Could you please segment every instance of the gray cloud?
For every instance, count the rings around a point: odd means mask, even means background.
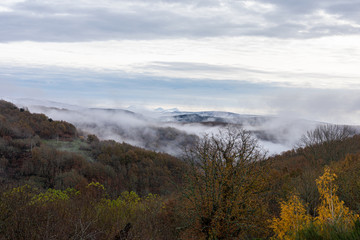
[[[359,22],[360,17],[355,10],[360,8],[360,4],[354,1],[331,1],[327,0],[285,1],[276,0],[270,1],[220,1],[216,0],[206,1],[202,0],[186,1],[155,0],[150,3],[146,1],[106,1],[102,4],[97,4],[93,1],[81,1],[77,2],[63,1],[27,1],[11,6],[12,12],[0,12],[0,41],[21,41],[25,40],[40,41],[83,41],[117,39],[146,39],[180,37],[190,38],[228,36],[260,36],[290,38],[304,38],[338,34],[360,34],[360,29],[355,23]]]

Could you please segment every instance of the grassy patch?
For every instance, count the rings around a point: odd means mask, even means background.
[[[63,151],[75,153],[81,155],[86,159],[91,162],[95,161],[94,160],[91,155],[91,149],[90,145],[86,142],[79,139],[78,139],[71,141],[64,141],[53,139],[51,140],[43,140],[42,143],[49,146],[54,148],[60,151]]]

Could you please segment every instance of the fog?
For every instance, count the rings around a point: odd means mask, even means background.
[[[239,117],[235,123],[234,123],[234,119],[228,119],[229,122],[252,132],[257,139],[259,143],[269,155],[279,154],[282,152],[295,148],[303,134],[314,129],[321,123],[313,121],[281,117],[275,117],[257,116],[258,120],[254,123],[253,118],[249,119],[245,117],[243,118]],[[167,125],[186,132],[190,134],[194,134],[200,136],[203,134],[210,134],[217,133],[220,128],[227,127],[221,124],[213,126],[205,125],[202,123],[189,123],[185,124],[173,123],[167,123]]]
[[[11,100],[20,107],[27,107],[31,113],[43,113],[54,120],[63,120],[71,123],[75,125],[86,138],[86,134],[96,134],[101,140],[114,140],[118,142],[125,142],[140,147],[160,152],[164,152],[175,155],[180,155],[187,146],[191,146],[197,138],[205,134],[213,134],[230,124],[236,125],[252,132],[263,148],[270,155],[278,154],[284,151],[292,149],[306,131],[313,129],[321,123],[288,117],[270,116],[242,115],[225,112],[181,112],[176,109],[172,111],[168,111],[161,109],[154,111],[139,109],[132,109],[133,111],[118,109],[110,109],[88,108],[52,102],[48,102],[24,99]]]

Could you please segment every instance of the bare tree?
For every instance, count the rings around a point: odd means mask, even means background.
[[[222,131],[215,135],[207,135],[202,138],[190,149],[186,153],[185,159],[191,166],[188,176],[188,184],[184,193],[187,199],[187,207],[189,215],[193,221],[192,226],[196,228],[204,235],[206,239],[232,239],[245,236],[258,234],[257,229],[258,224],[263,224],[264,206],[260,202],[259,194],[263,191],[265,187],[263,162],[265,155],[259,146],[256,139],[249,132],[239,128],[230,127]]]
[[[345,140],[355,134],[355,129],[349,126],[325,124],[326,125],[320,125],[312,131],[307,131],[301,138],[299,142],[298,147],[303,148],[305,156],[314,160],[322,159],[327,163],[345,156],[348,151],[348,147]]]

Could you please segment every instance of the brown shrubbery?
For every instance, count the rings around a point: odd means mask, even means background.
[[[93,182],[77,190],[73,188],[62,190],[49,189],[43,192],[36,188],[29,185],[9,189],[3,192],[0,197],[0,233],[1,239],[90,239],[173,239],[176,230],[167,216],[171,215],[171,206],[163,199],[156,195],[150,194],[141,198],[134,192],[124,192],[114,200],[107,196],[103,185]]]

